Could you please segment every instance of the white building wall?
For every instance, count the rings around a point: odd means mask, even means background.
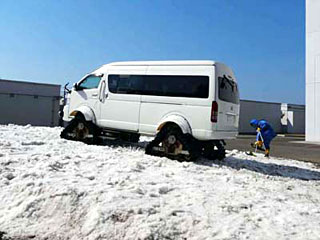
[[[320,141],[320,0],[306,0],[306,141]]]

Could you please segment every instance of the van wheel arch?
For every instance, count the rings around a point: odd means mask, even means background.
[[[183,134],[188,134],[192,135],[192,129],[188,121],[183,116],[175,114],[167,116],[160,122],[162,123],[158,124],[157,131],[157,132],[161,131],[164,127],[168,127],[168,125],[176,124],[181,130]]]
[[[81,106],[73,110],[70,114],[70,116],[76,117],[77,115],[81,116],[81,114],[86,121],[90,121],[95,124],[96,124],[96,118],[94,112],[90,107],[86,106]]]

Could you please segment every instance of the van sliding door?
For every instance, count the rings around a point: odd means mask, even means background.
[[[136,89],[139,84],[139,79],[134,76],[141,75],[145,74],[146,70],[146,66],[112,66],[108,71],[108,75],[106,81],[107,82],[106,95],[107,96],[105,100],[101,105],[101,111],[99,123],[102,127],[137,132],[139,125],[139,116],[140,112],[141,96]]]

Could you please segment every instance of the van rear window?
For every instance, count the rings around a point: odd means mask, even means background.
[[[108,75],[108,81],[109,91],[113,93],[128,94],[153,95],[157,96],[180,97],[203,98],[208,98],[209,94],[209,76],[188,76],[166,75]]]
[[[229,102],[236,104],[240,103],[239,102],[239,94],[237,84],[233,81],[229,79],[225,76],[221,77],[218,77],[219,91],[219,99],[224,101]]]

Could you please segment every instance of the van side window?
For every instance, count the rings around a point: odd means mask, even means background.
[[[237,84],[233,81],[229,79],[225,76],[221,77],[218,77],[219,91],[219,99],[225,101],[237,104],[239,103],[239,96]]]
[[[174,75],[170,76],[166,75],[131,75],[127,76],[117,75],[109,75],[108,78],[109,88],[110,92],[115,93],[129,94],[152,95],[158,96],[179,97],[204,98],[208,98],[209,94],[209,76],[178,76]]]
[[[89,89],[98,88],[101,78],[101,77],[96,76],[92,75],[90,76],[89,76],[80,83],[78,87],[79,90],[84,89]]]
[[[109,91],[113,93],[126,94],[130,91],[131,87],[130,76],[128,75],[109,75],[108,79]]]
[[[129,76],[119,76],[118,81],[117,88],[117,92],[120,93],[127,93],[127,92],[129,89],[129,84],[130,84],[129,80]]]

